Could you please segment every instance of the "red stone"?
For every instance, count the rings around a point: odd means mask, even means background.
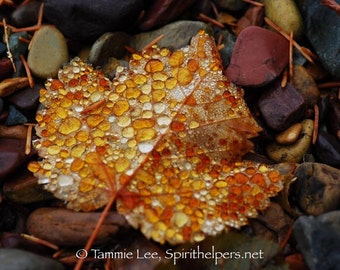
[[[256,26],[249,26],[242,31],[237,38],[229,66],[227,67],[226,74],[229,80],[239,85],[246,86],[262,86],[268,84],[279,76],[288,63],[289,57],[289,43],[284,37],[272,31]]]

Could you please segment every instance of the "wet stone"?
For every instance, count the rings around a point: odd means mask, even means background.
[[[20,5],[12,12],[11,17],[11,21],[13,25],[19,28],[21,27],[25,27],[34,25],[37,23],[39,10],[41,3],[42,2],[38,1],[33,0],[28,3],[23,5]]]
[[[329,103],[328,110],[328,114],[326,119],[327,123],[327,128],[330,134],[334,135],[333,136],[337,137],[338,140],[340,140],[340,102],[334,99]]]
[[[226,9],[232,11],[238,11],[242,9],[247,4],[244,1],[240,0],[217,0],[217,2],[218,6],[222,8],[222,9]]]
[[[279,1],[273,0],[264,0],[263,2],[265,6],[265,16],[271,20],[277,25],[285,32],[288,34],[291,32],[293,32],[294,39],[300,39],[303,34],[303,21],[299,10],[294,0],[283,0]]]
[[[0,57],[1,57],[5,56],[7,51],[7,47],[6,44],[5,44],[2,42],[0,42]]]
[[[1,59],[0,62],[0,80],[2,80],[6,78],[10,77],[13,71],[13,66],[10,60],[6,58],[7,59]]]
[[[0,138],[0,165],[1,163],[0,170],[0,182],[1,182],[11,173],[12,173],[18,169],[18,168],[30,157],[25,155],[24,150],[25,152],[25,148],[26,140],[24,139],[8,139]]]
[[[0,97],[6,97],[12,94],[16,91],[20,89],[22,89],[28,86],[29,84],[28,78],[24,77],[15,77],[17,78],[12,78],[6,79],[0,82]]]
[[[290,189],[290,193],[296,202],[299,208],[305,213],[311,215],[317,215],[339,209],[340,205],[340,170],[321,163],[308,162],[302,164],[297,167],[294,173],[297,179],[292,185]]]
[[[65,269],[63,265],[58,261],[29,252],[18,249],[8,248],[2,248],[0,251],[0,257],[1,265],[7,267],[2,269],[28,270],[47,269],[61,270]]]
[[[92,232],[101,214],[100,212],[75,212],[70,210],[59,208],[39,208],[30,214],[27,221],[27,229],[30,234],[58,245],[62,245],[77,246],[86,244],[86,243]],[[104,224],[102,226],[96,239],[96,244],[108,242],[116,235],[120,227],[127,226],[125,219],[120,215],[111,211],[105,220]]]
[[[0,138],[4,138],[21,139],[26,139],[27,133],[27,126],[23,125],[19,125],[9,126],[1,124],[0,125]]]
[[[310,147],[311,143],[312,136],[313,130],[313,120],[307,119],[301,122],[301,126],[300,138],[294,143],[288,145],[282,144],[275,142],[267,145],[266,150],[268,157],[274,161],[278,163],[283,162],[301,162],[304,156],[308,151]]]
[[[276,83],[268,89],[260,98],[258,102],[258,106],[261,113],[264,119],[268,126],[275,130],[282,131],[301,119],[304,115],[306,107],[304,99],[300,92],[295,89],[291,84],[287,83],[286,87],[284,88],[281,87],[280,83]]]
[[[0,98],[0,115],[2,113],[4,106],[4,102],[2,98]]]
[[[217,30],[214,35],[217,40],[221,34],[222,36],[222,41],[221,41],[224,46],[219,52],[222,60],[222,63],[224,68],[228,66],[230,62],[231,57],[234,47],[235,41],[236,39],[234,35],[227,30]]]
[[[120,59],[126,55],[126,51],[125,46],[129,44],[130,36],[123,32],[110,32],[104,34],[93,44],[89,53],[88,62],[95,66],[101,66],[107,63],[107,62],[110,57],[114,57]]]
[[[3,196],[8,200],[20,204],[27,204],[37,202],[45,201],[54,198],[52,194],[43,189],[43,186],[38,184],[38,179],[31,174],[28,170],[24,170],[19,172],[13,177],[14,179],[10,181],[5,181],[3,188]]]
[[[331,211],[333,212],[326,213],[316,217],[312,216],[302,216],[298,218],[293,227],[293,232],[297,242],[297,248],[300,250],[309,269],[313,270],[326,269],[338,269],[340,262],[340,211]]]
[[[29,39],[29,36],[27,32],[17,32],[19,33],[14,33],[9,36],[9,42],[10,50],[14,60],[16,60],[20,59],[20,55],[25,55],[27,52],[28,48],[28,44],[23,42],[18,39],[21,37],[27,39]]]
[[[305,100],[307,107],[312,108],[316,104],[317,104],[320,94],[319,90],[317,86],[313,77],[308,73],[307,69],[302,66],[298,65],[295,65],[293,69],[293,75],[294,73],[292,85],[301,93]]]
[[[193,5],[197,1],[193,0],[182,1],[170,0],[156,0],[152,2],[150,7],[146,9],[146,12],[138,26],[142,30],[148,30],[153,28],[160,27],[172,21],[177,18],[181,15]]]
[[[329,133],[324,131],[320,131],[313,149],[315,154],[321,162],[332,166],[339,167],[340,165],[340,140],[336,137]]]
[[[18,91],[6,98],[6,100],[8,103],[13,105],[19,110],[27,117],[29,122],[34,122],[36,111],[39,104],[39,101],[40,89],[44,87],[40,84],[35,83],[37,84],[32,88],[26,88]]]
[[[236,41],[231,59],[230,64],[226,70],[226,75],[228,79],[237,84],[244,86],[262,86],[271,82],[280,75],[283,70],[288,63],[288,41],[280,35],[269,30],[255,26],[249,26],[239,34]]]
[[[137,51],[141,51],[146,45],[157,37],[163,34],[167,34],[157,43],[159,48],[165,47],[171,50],[175,50],[183,47],[189,44],[192,37],[196,35],[199,30],[204,30],[208,33],[212,33],[212,28],[207,24],[202,22],[196,21],[176,21],[176,22],[166,25],[163,27],[155,30],[134,35],[131,39],[130,46]]]
[[[69,58],[68,50],[65,38],[57,28],[53,26],[43,26],[37,31],[35,33],[32,39],[28,56],[27,61],[32,73],[38,77],[45,79],[49,77],[56,77],[59,69],[64,63],[68,62]]]
[[[235,29],[233,30],[236,35],[237,35],[243,30],[247,27],[252,26],[262,26],[264,18],[264,11],[263,7],[253,6],[254,7],[250,7],[241,18],[237,21]]]
[[[286,145],[287,144],[291,144],[295,142],[299,138],[302,128],[302,124],[300,123],[296,123],[276,136],[275,140],[276,140],[277,143]]]
[[[340,49],[339,35],[340,29],[340,16],[336,12],[336,11],[323,5],[321,1],[307,0],[301,2],[301,11],[304,19],[305,29],[306,29],[305,34],[307,37],[325,69],[331,74],[337,78],[340,78],[340,63],[338,54]]]
[[[49,0],[44,2],[44,17],[48,23],[55,25],[68,38],[88,42],[94,41],[106,32],[121,31],[129,30],[134,28],[139,15],[145,7],[144,1],[136,0],[127,0],[123,1],[117,0],[84,0],[80,1],[76,0]]]
[[[5,122],[5,124],[9,126],[22,124],[27,122],[28,121],[25,115],[23,114],[17,109],[12,105],[9,105],[9,111],[8,116]]]

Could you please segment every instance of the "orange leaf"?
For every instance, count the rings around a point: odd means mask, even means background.
[[[256,216],[258,210],[264,210],[269,204],[269,197],[274,196],[281,190],[284,177],[274,168],[241,160],[242,156],[252,150],[253,145],[248,139],[256,136],[261,129],[251,115],[243,99],[243,91],[227,81],[222,72],[221,61],[213,39],[203,32],[192,38],[191,45],[174,52],[154,46],[132,57],[129,68],[118,67],[116,78],[111,82],[104,78],[103,74],[76,58],[59,72],[58,89],[54,87],[56,80],[49,80],[46,84],[47,91],[42,89],[40,100],[46,108],[37,113],[37,133],[41,139],[35,145],[44,159],[30,166],[41,183],[58,198],[68,201],[68,207],[77,210],[92,210],[107,204],[110,198],[118,196],[117,206],[120,213],[124,214],[131,224],[140,228],[146,236],[160,242],[180,243],[186,241],[201,241],[206,234],[216,234],[229,227],[238,228],[247,223],[247,218]]]

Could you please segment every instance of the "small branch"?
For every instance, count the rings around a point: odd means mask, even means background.
[[[312,137],[312,144],[315,144],[318,136],[319,119],[319,108],[317,104],[315,104],[314,107],[314,123]]]
[[[26,60],[23,55],[20,55],[20,58],[25,68],[25,69],[28,79],[30,87],[33,88],[34,86],[34,80],[31,74],[29,66]]]
[[[286,68],[283,73],[282,79],[281,82],[281,87],[284,88],[286,87],[288,78],[288,73]]]
[[[199,19],[206,22],[210,23],[222,29],[225,29],[225,26],[223,24],[216,20],[202,13],[200,13],[198,17],[198,19]]]
[[[340,87],[340,80],[339,82],[335,81],[337,82],[330,82],[319,84],[316,86],[319,88],[327,88]]]
[[[20,234],[22,237],[33,242],[43,245],[52,249],[57,250],[59,249],[58,246],[45,240],[38,238],[34,236],[22,233],[23,234]]]
[[[244,0],[242,1],[250,4],[251,4],[255,6],[262,7],[264,7],[264,4],[251,0]]]
[[[290,32],[289,39],[289,82],[292,83],[293,79],[293,32]]]
[[[26,155],[29,155],[31,151],[32,135],[32,130],[35,125],[36,124],[32,124],[26,123],[24,125],[28,126],[27,131],[26,139],[25,152]]]
[[[157,37],[153,40],[143,47],[142,51],[146,50],[156,44],[162,39],[163,39],[165,35],[163,34],[161,34],[161,35]]]
[[[6,23],[6,19],[4,18],[3,17],[3,21],[2,24],[3,22],[4,33],[4,37],[7,49],[7,55],[11,62],[13,67],[14,72],[16,72],[16,68],[11,51],[10,52],[9,40],[8,31],[8,27]]]
[[[278,26],[267,17],[264,18],[264,19],[266,23],[278,32],[284,37],[288,40],[289,40],[289,35],[287,34]],[[296,49],[311,63],[314,63],[313,59],[307,54],[305,52],[303,48],[295,41],[293,41],[293,44]]]

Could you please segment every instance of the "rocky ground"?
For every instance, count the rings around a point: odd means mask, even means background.
[[[71,59],[77,56],[103,71],[108,78],[114,79],[117,66],[127,66],[131,52],[141,50],[160,35],[165,35],[157,42],[158,46],[176,50],[189,44],[191,38],[202,29],[214,37],[222,59],[224,72],[229,80],[244,89],[246,102],[263,131],[254,141],[256,151],[247,157],[266,163],[295,163],[294,181],[289,182],[267,210],[241,230],[202,242],[201,247],[207,251],[212,245],[224,250],[265,250],[268,256],[263,260],[225,261],[216,265],[210,260],[182,260],[176,266],[164,259],[160,265],[158,260],[106,260],[89,257],[82,269],[171,269],[185,269],[189,266],[203,269],[336,269],[340,261],[340,81],[340,1],[296,0],[265,0],[256,2],[236,0],[195,1],[157,0],[117,0],[78,1],[72,0],[20,1],[0,0],[1,36],[0,53],[0,269],[72,269],[76,263],[75,252],[84,247],[100,215],[100,211],[84,213],[66,210],[63,203],[57,200],[38,183],[36,178],[27,168],[28,162],[38,159],[36,150],[29,146],[34,134],[35,115],[39,107],[39,92],[48,78],[57,76],[59,69]],[[99,250],[156,252],[164,257],[169,249],[180,250],[194,248],[198,244],[179,246],[161,245],[144,238],[139,231],[133,230],[121,215],[112,210],[102,226],[95,245]],[[28,237],[33,234],[38,240]]]

